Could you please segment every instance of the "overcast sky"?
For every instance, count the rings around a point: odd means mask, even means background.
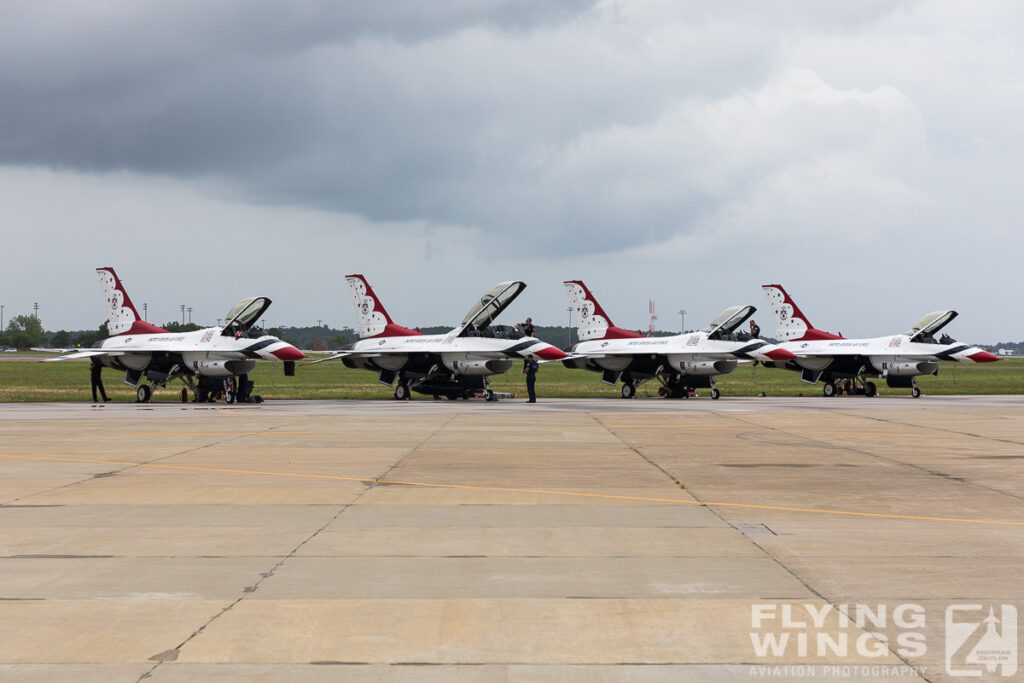
[[[0,294],[6,321],[37,303],[46,329],[94,328],[105,314],[94,267],[114,266],[137,305],[148,302],[151,322],[180,319],[179,304],[193,307],[193,321],[212,324],[243,296],[268,295],[270,325],[355,325],[344,274],[364,273],[397,322],[411,326],[458,322],[477,295],[499,280],[520,279],[530,286],[499,322],[568,323],[564,279],[584,279],[618,326],[647,328],[649,298],[656,302],[659,329],[678,329],[684,307],[687,328],[702,326],[727,305],[754,304],[765,333],[774,332],[760,284],[781,281],[816,326],[858,337],[903,331],[927,311],[952,307],[962,314],[949,328],[955,337],[978,342],[1024,339],[1020,300],[1024,193],[1020,189],[1024,109],[1024,5],[1017,1],[681,2],[500,0],[247,2],[110,0],[100,3],[1,0],[0,10]]]

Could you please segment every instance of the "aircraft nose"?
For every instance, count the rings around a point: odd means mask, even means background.
[[[981,350],[967,356],[974,362],[979,363],[995,362],[1000,360],[998,357],[991,353],[983,350]]]
[[[298,361],[307,357],[299,350],[293,346],[285,343],[282,343],[280,347],[270,351],[271,354],[278,359],[284,361]]]
[[[795,354],[785,349],[779,348],[778,347],[762,354],[774,361],[786,361],[798,358]]]
[[[553,346],[549,345],[538,350],[531,350],[530,353],[546,361],[559,360],[569,357],[568,354]]]

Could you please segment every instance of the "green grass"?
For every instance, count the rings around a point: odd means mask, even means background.
[[[296,377],[285,377],[280,364],[260,362],[250,377],[256,383],[256,392],[267,399],[391,399],[393,389],[377,383],[375,373],[345,368],[339,360],[297,367]],[[91,401],[88,362],[84,360],[53,363],[36,362],[51,355],[34,353],[0,354],[0,402]],[[920,378],[919,385],[925,394],[1024,394],[1024,358],[1012,358],[988,365],[941,363],[939,375]],[[741,365],[735,372],[718,378],[718,386],[724,396],[755,396],[763,392],[769,396],[821,396],[821,384],[814,386],[802,383],[795,372],[751,366]],[[557,363],[542,364],[538,377],[538,394],[542,397],[618,397],[620,388],[602,384],[599,373],[568,369]],[[525,397],[525,380],[518,363],[511,372],[490,378],[493,390],[513,393],[518,397]],[[108,369],[103,372],[108,395],[116,402],[135,401],[135,389],[122,383],[123,373]],[[174,382],[169,387],[155,392],[153,401],[176,402],[180,400],[181,382]],[[875,381],[881,395],[909,395],[909,389],[889,389],[883,381]],[[641,386],[637,396],[657,396],[658,383],[652,381]],[[414,398],[429,398],[414,393]]]

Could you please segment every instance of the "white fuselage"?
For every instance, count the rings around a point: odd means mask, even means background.
[[[457,374],[486,375],[506,372],[512,359],[522,359],[532,356],[542,360],[553,360],[565,357],[564,353],[549,344],[532,337],[511,340],[491,337],[460,337],[450,333],[445,335],[420,335],[396,336],[362,339],[351,345],[350,350],[353,356],[371,360],[383,369],[398,370],[404,367],[410,358],[426,354],[439,356],[445,367]]]
[[[739,360],[756,360],[767,361],[791,357],[789,353],[779,353],[779,347],[759,339],[740,341],[728,339],[709,339],[704,331],[664,337],[617,338],[581,341],[572,348],[575,354],[587,357],[603,369],[618,371],[625,369],[634,357],[664,357],[673,369],[683,374],[694,375],[725,374],[734,370]]]
[[[801,367],[811,370],[823,370],[836,363],[848,363],[861,356],[865,362],[863,373],[874,376],[931,374],[936,368],[937,361],[976,362],[971,356],[988,353],[977,347],[955,342],[949,344],[911,341],[911,337],[903,333],[891,336],[859,339],[841,339],[797,340],[782,342],[780,346],[799,356],[794,362]]]
[[[119,364],[133,370],[142,370],[148,368],[155,355],[169,355],[180,358],[182,369],[195,374],[221,375],[230,374],[222,363],[230,361],[269,360],[295,360],[303,356],[294,347],[273,336],[265,335],[256,338],[227,336],[221,334],[223,327],[213,327],[191,332],[169,332],[119,335],[105,339],[98,346],[107,352],[105,365]]]

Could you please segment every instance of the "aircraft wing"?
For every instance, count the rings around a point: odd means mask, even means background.
[[[353,354],[356,352],[348,351],[342,351],[323,358],[322,358],[305,363],[302,365],[305,366],[320,363],[345,357]],[[373,354],[364,354],[367,355],[375,355]]]
[[[42,359],[38,362],[52,362],[92,357],[106,355],[115,356],[124,355],[119,351],[115,352],[103,349],[86,349],[55,357]]]

